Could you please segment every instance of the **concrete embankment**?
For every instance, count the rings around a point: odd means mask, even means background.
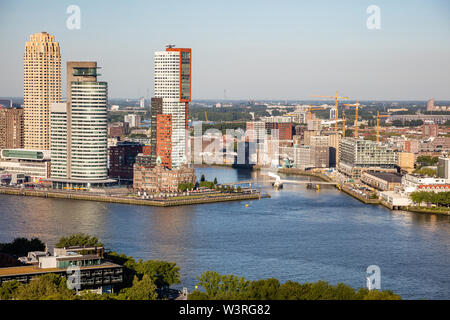
[[[373,199],[367,198],[345,187],[341,186],[337,186],[340,190],[366,204],[375,205],[382,205],[387,208],[391,210],[400,210],[418,213],[433,214],[450,215],[450,210],[432,208],[420,207],[407,207],[395,208],[391,205],[379,199]],[[292,175],[310,176],[330,182],[332,181],[330,178],[318,173],[315,173],[293,168],[281,168],[276,172]]]
[[[101,195],[94,195],[77,193],[59,192],[28,190],[18,189],[0,188],[0,194],[4,194],[22,196],[29,196],[49,198],[54,198],[74,200],[78,200],[93,201],[115,203],[137,205],[142,205],[164,207],[199,204],[232,201],[253,200],[270,197],[270,195],[266,194],[261,196],[257,193],[250,194],[224,195],[217,197],[209,197],[190,199],[182,199],[178,200],[174,199],[166,200],[147,200],[134,198],[116,197]]]

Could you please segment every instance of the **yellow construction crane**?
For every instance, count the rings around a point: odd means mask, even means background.
[[[346,122],[345,113],[343,110],[342,115],[342,121],[343,125],[342,130],[343,137],[345,137],[346,127]]]
[[[350,98],[346,97],[341,97],[338,95],[338,91],[336,91],[336,95],[334,96],[315,95],[313,95],[310,97],[326,98],[335,100],[335,131],[337,131],[338,113],[338,106],[339,100],[348,99]]]
[[[380,138],[379,131],[379,119],[385,117],[389,117],[389,115],[380,115],[378,111],[377,110],[377,114],[376,131],[376,142],[379,143],[379,136]]]
[[[207,116],[207,112],[205,110],[205,117],[206,123],[209,123]]]
[[[344,104],[344,106],[355,107],[355,126],[354,137],[357,138],[358,138],[358,109],[361,107],[363,107],[357,100],[355,104]]]
[[[328,108],[324,107],[314,107],[313,109],[311,105],[308,105],[308,120],[311,120],[311,115],[312,117],[311,111],[314,110],[312,111],[317,110],[323,110]]]

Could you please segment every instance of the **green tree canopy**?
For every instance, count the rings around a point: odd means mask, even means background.
[[[3,283],[0,287],[0,300],[9,300],[13,299],[16,293],[17,289],[21,286],[23,286],[16,280],[12,280],[14,281],[8,281]]]
[[[50,273],[38,277],[36,279],[25,285],[20,285],[17,289],[14,294],[14,299],[21,300],[71,300],[75,298],[75,291],[68,289],[65,278],[54,274]]]
[[[55,246],[56,248],[60,248],[74,246],[103,246],[103,244],[99,241],[97,237],[88,235],[83,233],[77,233],[71,235],[67,237],[63,237],[57,242]]]
[[[158,260],[152,260],[144,261],[141,259],[136,263],[135,268],[137,274],[141,275],[145,275],[149,276],[158,288],[167,288],[176,283],[180,283],[180,268],[173,262],[169,262]]]
[[[369,290],[362,288],[356,291],[350,286],[340,283],[334,286],[324,281],[300,284],[293,281],[289,281],[281,285],[278,280],[273,278],[254,281],[248,281],[244,278],[240,278],[233,275],[222,275],[213,271],[207,271],[199,277],[197,286],[202,288],[203,291],[196,289],[188,295],[188,300],[220,300],[224,299],[245,300],[250,300],[254,299],[261,300],[379,300],[398,300],[402,298],[391,291],[385,291]]]
[[[158,296],[156,290],[156,286],[148,275],[144,275],[140,281],[137,276],[134,278],[132,286],[123,290],[118,294],[117,298],[121,300],[156,300]]]
[[[9,254],[19,256],[25,256],[31,251],[45,251],[45,245],[40,239],[36,238],[31,238],[31,240],[24,238],[16,238],[10,243],[4,243],[0,244],[0,252],[8,253]]]

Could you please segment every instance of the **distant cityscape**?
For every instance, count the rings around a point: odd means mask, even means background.
[[[308,100],[298,101],[237,100],[227,99],[225,89],[223,99],[209,100],[192,100],[192,49],[169,45],[154,54],[154,95],[132,99],[108,99],[108,79],[101,79],[101,61],[68,61],[65,67],[61,65],[61,46],[51,33],[42,32],[31,35],[24,48],[24,97],[3,97],[0,102],[0,193],[21,196],[34,196],[156,206],[177,206],[241,200],[259,200],[271,196],[256,187],[257,181],[233,182],[210,181],[196,175],[196,166],[225,166],[259,171],[276,190],[293,181],[282,179],[280,175],[302,175],[310,177],[306,188],[320,190],[322,185],[331,185],[368,205],[379,204],[393,210],[450,215],[450,102],[424,97],[424,101],[360,101],[350,93],[313,91]],[[81,265],[85,279],[84,286],[100,293],[113,291],[115,283],[123,283],[123,265],[104,261],[103,246],[57,247],[53,256],[46,250],[38,250],[21,257],[23,265],[12,273],[0,273],[0,283],[19,278],[28,283],[35,272],[63,274],[61,270],[73,263]],[[62,95],[63,90],[62,68],[66,69],[65,100]],[[88,271],[94,269],[100,279],[98,285],[94,274]]]

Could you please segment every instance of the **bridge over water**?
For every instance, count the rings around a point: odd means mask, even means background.
[[[335,185],[339,184],[337,182],[319,181],[298,180],[288,180],[282,179],[278,181],[284,184],[296,184],[305,185],[309,184],[318,185]],[[238,185],[249,184],[268,183],[272,183],[276,181],[275,179],[264,179],[262,180],[247,180],[229,183],[224,183],[221,185]]]

